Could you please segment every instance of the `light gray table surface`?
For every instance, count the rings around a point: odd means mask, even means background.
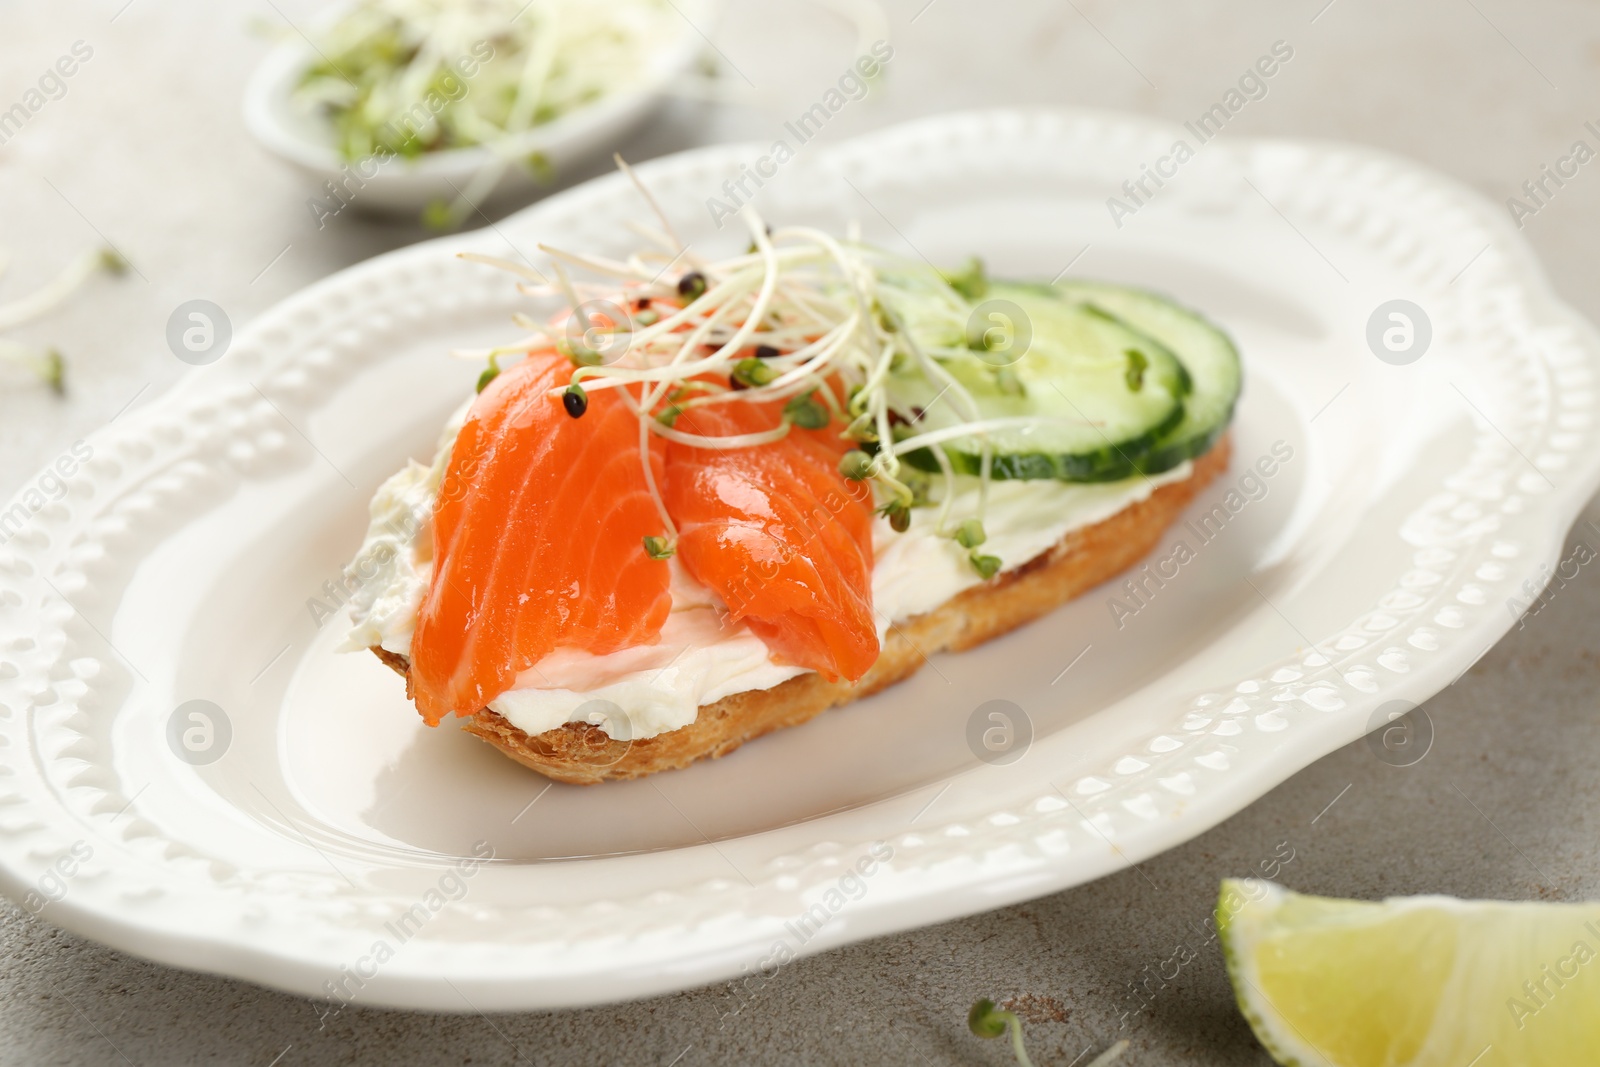
[[[799,962],[726,1026],[734,995],[723,985],[594,1010],[481,1018],[349,1009],[320,1027],[315,1004],[239,981],[165,969],[85,941],[0,905],[0,1062],[21,1064],[616,1063],[1003,1064],[1007,1050],[966,1033],[965,1010],[976,997],[1018,998],[1036,1061],[1062,1066],[1125,1035],[1130,1066],[1268,1063],[1234,1006],[1217,948],[1194,941],[1221,877],[1249,873],[1285,841],[1295,856],[1280,877],[1300,890],[1359,897],[1428,892],[1519,899],[1600,897],[1600,716],[1595,695],[1600,579],[1589,569],[1425,708],[1437,732],[1432,751],[1415,767],[1386,766],[1361,742],[1324,758],[1211,832],[1128,873],[1008,909],[841,949]],[[241,322],[332,271],[427,235],[414,228],[345,214],[319,232],[305,204],[312,187],[250,141],[238,117],[244,79],[268,45],[251,30],[305,19],[310,2],[219,3],[196,0],[0,2],[0,108],[8,106],[77,40],[94,55],[0,152],[0,245],[14,257],[0,299],[26,292],[81,250],[107,240],[128,255],[138,274],[94,282],[58,313],[15,336],[61,347],[71,361],[71,396],[60,401],[7,370],[0,377],[0,493],[9,494],[62,449],[130,405],[150,403],[185,370],[163,344],[165,320],[178,303],[204,295]],[[1332,0],[1224,3],[1219,0],[895,0],[888,4],[895,55],[889,79],[827,127],[827,140],[949,109],[1014,103],[1095,105],[1183,120],[1203,110],[1277,39],[1292,43],[1296,58],[1225,132],[1360,141],[1421,160],[1502,202],[1587,133],[1582,123],[1600,119],[1600,8],[1575,0]],[[635,160],[719,140],[759,138],[812,102],[855,53],[848,24],[803,0],[736,0],[713,37],[725,60],[755,82],[742,101],[671,103],[650,130],[621,146]],[[1600,316],[1594,221],[1600,217],[1600,164],[1589,164],[1524,228],[1561,296],[1592,318]],[[1200,957],[1145,1002],[1130,992],[1187,940]],[[1594,504],[1572,535],[1600,548]]]

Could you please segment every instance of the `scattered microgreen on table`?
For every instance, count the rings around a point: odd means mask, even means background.
[[[968,1027],[973,1034],[983,1039],[995,1039],[1009,1034],[1012,1050],[1020,1067],[1034,1067],[1033,1061],[1029,1057],[1023,1042],[1021,1019],[1014,1013],[1001,1008],[986,997],[973,1003],[968,1016]],[[1112,1046],[1089,1063],[1086,1067],[1106,1067],[1122,1056],[1128,1047],[1128,1041],[1122,1040]]]
[[[26,296],[0,305],[0,333],[40,318],[61,304],[99,271],[121,276],[127,269],[127,262],[114,251],[108,249],[82,254],[50,282]],[[0,336],[0,358],[27,369],[59,396],[66,394],[66,363],[61,353],[53,348],[41,351]]]

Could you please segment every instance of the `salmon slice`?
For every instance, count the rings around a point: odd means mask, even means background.
[[[837,426],[817,431],[796,429],[779,441],[754,447],[707,449],[671,442],[666,449],[664,498],[679,533],[677,555],[690,574],[726,602],[734,620],[743,620],[782,660],[814,670],[830,680],[860,678],[878,658],[879,646],[871,599],[873,513],[871,491],[865,482],[848,482],[838,471],[838,461],[850,445],[839,440]],[[778,422],[780,405],[737,402],[690,409],[676,419],[677,429],[716,438],[769,429]]]
[[[419,713],[433,726],[450,714],[471,716],[512,686],[517,675],[560,646],[602,654],[656,640],[671,608],[669,566],[644,552],[643,538],[663,533],[661,519],[649,495],[638,445],[638,421],[617,389],[592,392],[585,415],[574,420],[550,391],[567,383],[573,366],[559,354],[539,352],[495,377],[476,399],[455,443],[433,512],[434,574],[420,611],[411,649],[411,680]],[[650,461],[658,482],[662,479],[663,445],[653,440]]]

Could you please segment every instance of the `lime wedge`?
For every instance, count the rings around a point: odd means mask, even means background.
[[[1562,904],[1467,901],[1437,896],[1391,899],[1377,903],[1302,896],[1265,881],[1224,881],[1217,909],[1217,926],[1238,1003],[1260,1041],[1280,1064],[1293,1067],[1566,1067],[1600,1064],[1600,903]]]

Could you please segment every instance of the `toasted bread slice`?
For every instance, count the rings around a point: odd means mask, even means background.
[[[631,742],[613,739],[593,724],[571,723],[531,736],[486,707],[467,720],[463,728],[492,744],[514,760],[552,779],[578,785],[633,778],[687,766],[698,759],[719,757],[770,731],[803,723],[825,710],[873,694],[912,675],[934,652],[967,650],[1035,619],[1122,572],[1149,552],[1199,491],[1227,467],[1232,444],[1226,436],[1195,463],[1190,478],[1162,486],[1149,497],[1096,524],[1070,532],[1052,548],[1024,564],[953,597],[935,610],[892,626],[875,665],[858,682],[830,682],[813,673],[802,674],[769,689],[738,692],[699,709],[694,722],[676,730]],[[409,662],[401,655],[375,647],[372,651],[397,672],[408,677]]]

